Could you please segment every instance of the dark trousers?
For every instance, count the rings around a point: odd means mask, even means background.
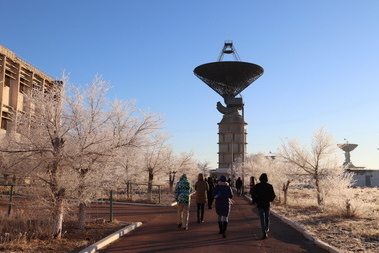
[[[241,196],[241,193],[242,189],[241,188],[237,188],[237,196]]]
[[[203,203],[197,203],[197,214],[198,222],[203,221],[204,217],[204,208],[205,204]]]
[[[261,225],[262,231],[263,233],[267,233],[269,230],[269,224],[270,218],[269,220],[270,213],[270,209],[268,208],[258,208],[258,210],[260,218]]]
[[[213,192],[208,192],[208,196],[207,194],[208,200],[208,208],[211,209],[212,209],[214,197],[213,199]]]

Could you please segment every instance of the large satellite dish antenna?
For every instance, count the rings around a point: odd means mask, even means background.
[[[217,62],[207,63],[199,66],[194,69],[194,74],[211,88],[225,99],[229,98],[233,98],[242,92],[247,87],[261,76],[264,71],[261,66],[251,63],[240,61],[239,57],[231,41],[225,42],[225,43]],[[224,54],[232,54],[237,61],[222,61]]]

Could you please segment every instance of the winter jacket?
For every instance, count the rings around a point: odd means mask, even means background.
[[[207,182],[205,181],[197,181],[195,184],[195,188],[196,192],[195,197],[196,195],[196,203],[206,203],[207,201],[207,191],[209,190],[209,186]]]
[[[254,188],[253,187],[252,199],[253,197],[253,202],[257,204],[257,208],[262,208],[262,209],[271,207],[270,206],[270,202],[274,200],[276,196],[273,188],[272,185],[266,182],[261,182],[257,184],[256,184]]]
[[[183,174],[180,179],[176,186],[175,191],[175,198],[178,204],[185,205],[189,205],[190,203],[190,199],[191,187],[192,189],[191,184],[188,180],[186,174]]]
[[[241,188],[243,183],[241,179],[239,177],[236,181],[236,187],[237,189]]]
[[[217,214],[223,216],[228,216],[230,211],[230,199],[233,198],[233,194],[231,188],[227,182],[220,182],[222,181],[218,182],[214,190],[214,194],[216,211]]]

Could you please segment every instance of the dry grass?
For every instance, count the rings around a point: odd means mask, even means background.
[[[286,217],[300,224],[304,227],[317,238],[345,252],[362,252],[371,253],[378,252],[379,246],[379,188],[354,188],[353,195],[350,201],[350,208],[354,209],[354,214],[347,217],[343,211],[344,206],[332,206],[333,202],[321,210],[316,204],[313,190],[309,189],[293,190],[290,192],[288,205],[284,206],[277,204],[273,206],[273,210]]]
[[[127,223],[122,223],[117,221],[110,223],[99,217],[104,217],[104,213],[98,212],[97,208],[92,209],[92,213],[87,216],[87,221],[86,228],[82,230],[77,229],[77,222],[75,213],[77,212],[75,203],[69,205],[63,226],[63,232],[61,240],[50,239],[51,231],[51,220],[45,213],[50,213],[45,203],[38,199],[13,198],[14,207],[11,216],[7,216],[8,200],[7,196],[0,199],[0,252],[19,252],[32,253],[36,252],[40,253],[65,252],[75,253],[107,236],[112,233],[128,225]],[[161,203],[172,203],[172,194],[162,194]],[[137,195],[133,199],[134,202],[145,203],[150,203],[145,196]],[[120,201],[116,198],[115,201]]]
[[[127,224],[118,222],[110,223],[97,220],[96,221],[88,222],[84,230],[77,229],[76,221],[71,220],[64,223],[64,233],[61,240],[56,240],[45,238],[36,239],[38,238],[29,239],[25,236],[21,236],[21,239],[16,238],[12,241],[2,242],[0,245],[0,251],[6,252],[43,253],[75,253],[107,236],[112,233],[128,225]]]

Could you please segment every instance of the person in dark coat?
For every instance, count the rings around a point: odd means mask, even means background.
[[[204,208],[206,202],[207,204],[207,193],[209,189],[209,185],[208,185],[207,181],[204,180],[204,177],[202,173],[201,172],[198,176],[198,180],[195,184],[195,189],[196,193],[195,194],[197,206],[197,222],[200,223],[204,222]]]
[[[219,234],[222,234],[224,239],[226,236],[226,232],[228,224],[228,217],[230,212],[231,200],[233,197],[232,189],[226,181],[226,177],[222,175],[214,190],[214,194],[215,202],[216,212],[218,216]]]
[[[263,235],[262,239],[266,239],[268,237],[269,227],[270,206],[270,202],[274,200],[276,196],[273,188],[271,184],[268,183],[268,178],[266,173],[262,173],[259,179],[260,183],[256,184],[253,190],[252,197],[253,195],[253,202],[256,203],[258,209]]]
[[[209,188],[208,192],[207,192],[208,208],[211,209],[212,209],[213,205],[214,196],[213,194],[215,193],[213,193],[215,185],[214,186],[214,181],[212,177],[208,177],[207,181]]]
[[[236,181],[237,196],[241,196],[241,192],[243,183],[241,178],[239,176],[237,180]]]
[[[252,204],[254,205],[255,204],[253,198],[253,191],[255,184],[255,177],[251,176],[250,179],[249,188],[249,192],[251,196],[252,200]]]
[[[227,182],[231,188],[232,186],[233,188],[233,182],[231,178],[228,178]]]

